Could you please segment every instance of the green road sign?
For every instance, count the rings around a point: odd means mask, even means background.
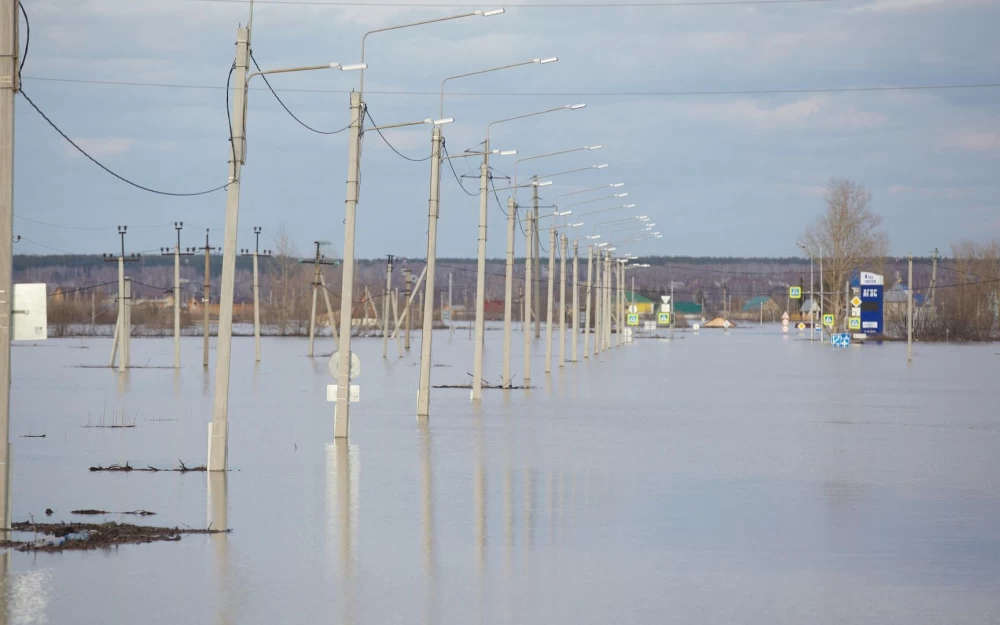
[[[659,312],[658,315],[658,323],[662,325],[670,325],[670,312]]]
[[[802,295],[802,288],[799,286],[789,286],[789,299],[801,299]]]

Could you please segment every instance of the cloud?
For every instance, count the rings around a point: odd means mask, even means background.
[[[888,122],[888,117],[880,113],[865,111],[853,105],[846,105],[826,96],[812,96],[777,105],[770,105],[758,99],[741,98],[726,102],[711,102],[683,105],[685,115],[692,119],[740,125],[759,131],[790,127],[814,127],[818,129],[845,130],[862,130],[881,126]]]
[[[946,5],[950,8],[954,8],[956,5],[969,4],[975,4],[983,0],[875,0],[870,4],[854,8],[854,11],[898,11],[918,9],[934,5]]]
[[[826,195],[827,189],[826,185],[811,185],[788,183],[772,183],[772,188],[783,192],[810,197],[821,198]]]
[[[104,137],[100,138],[73,138],[74,142],[93,157],[99,159],[122,154],[130,150],[136,143],[136,139],[125,137]],[[78,151],[71,146],[67,145],[65,151],[67,157],[81,157]]]
[[[994,132],[982,132],[970,131],[952,134],[946,138],[946,145],[972,151],[991,151],[1000,149],[1000,133]]]

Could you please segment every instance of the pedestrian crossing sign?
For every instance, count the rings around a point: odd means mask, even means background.
[[[851,317],[848,319],[849,325],[849,330],[861,330],[861,321],[860,317]]]
[[[823,325],[832,328],[834,325],[834,315],[830,314],[824,314],[823,319]]]
[[[630,326],[639,326],[639,315],[636,313],[629,313],[627,316],[627,324]]]
[[[670,312],[659,312],[658,315],[658,323],[661,325],[670,325]]]
[[[802,288],[799,286],[789,286],[789,299],[801,299],[802,293]]]

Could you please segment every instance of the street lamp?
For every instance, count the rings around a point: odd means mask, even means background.
[[[241,27],[237,34],[237,77],[231,119],[231,162],[229,184],[227,188],[226,217],[223,251],[217,342],[216,381],[208,450],[208,471],[225,471],[228,466],[228,414],[233,306],[241,169],[245,162],[246,107],[249,83],[253,77],[260,75],[330,69],[338,69],[342,71],[362,70],[367,66],[363,63],[345,66],[335,62],[318,65],[259,71],[247,74],[250,42],[249,29]]]
[[[797,241],[797,245],[806,252],[810,257],[810,341],[814,340],[815,322],[814,310],[816,305],[813,276],[813,266],[814,258],[810,248]],[[823,314],[823,299],[824,295],[823,278],[823,253],[821,243],[815,243],[819,248],[820,280],[820,319],[822,322]],[[821,324],[821,341],[823,336],[823,327]]]
[[[586,104],[568,104],[563,106],[494,121],[487,125],[486,138],[483,144],[484,151],[480,174],[480,203],[477,271],[476,310],[473,376],[470,398],[474,401],[482,400],[482,367],[484,335],[485,276],[486,260],[487,222],[489,170],[490,136],[493,126],[509,122],[566,110],[578,110],[584,108]],[[551,180],[544,184],[536,181],[533,186],[550,186]],[[510,304],[510,299],[508,295],[505,306],[505,317]],[[508,248],[508,255],[513,255],[513,250]],[[513,198],[510,198],[509,205],[513,204]]]
[[[348,163],[344,225],[345,231],[341,302],[341,342],[336,353],[337,365],[336,405],[334,419],[334,438],[348,438],[349,431],[350,349],[352,323],[354,268],[355,261],[354,248],[355,224],[360,181],[360,148],[365,110],[363,100],[364,78],[364,67],[358,67],[361,71],[359,91],[350,95],[350,132],[348,142]],[[363,35],[361,43],[361,65],[365,65],[365,48],[367,37],[373,34],[475,16],[487,17],[504,13],[502,9],[481,10],[371,30]],[[429,120],[435,127],[445,122],[444,118],[437,121]]]

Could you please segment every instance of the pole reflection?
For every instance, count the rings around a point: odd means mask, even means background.
[[[220,625],[228,625],[235,622],[231,610],[229,573],[230,567],[228,548],[228,533],[211,534],[210,539],[214,545],[217,569],[216,620]],[[228,504],[227,473],[223,471],[208,472],[208,527],[215,529],[228,529]]]
[[[359,489],[360,455],[358,447],[349,443],[347,439],[337,439],[327,446],[327,493],[329,546],[333,549],[330,555],[340,562],[339,580],[341,591],[334,603],[339,617],[333,620],[338,623],[352,624],[357,622],[357,584],[356,573],[357,551],[357,530],[359,522]]]
[[[435,555],[433,484],[432,451],[433,446],[429,424],[427,419],[419,419],[418,424],[420,443],[422,486],[421,506],[424,567],[424,575],[426,583],[425,622],[429,625],[439,623],[437,587],[437,569]]]

